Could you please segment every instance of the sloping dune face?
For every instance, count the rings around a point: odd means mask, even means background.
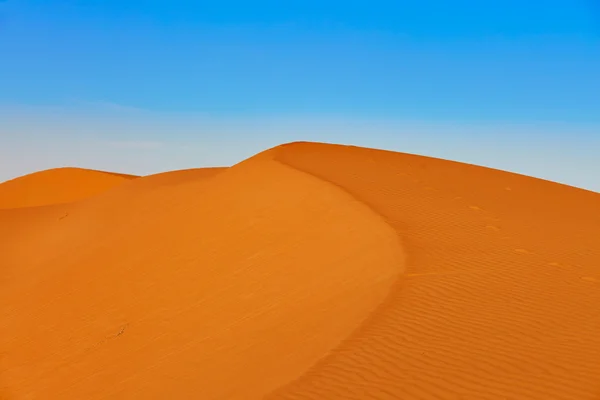
[[[423,157],[361,148],[307,143],[297,143],[278,148],[274,159],[341,188],[382,216],[402,238],[407,252],[406,274],[398,282],[387,300],[360,329],[299,379],[275,392],[270,399],[600,399],[600,194],[491,169]]]
[[[0,263],[3,267],[1,272],[4,276],[17,275],[38,274],[46,269],[47,259],[53,257],[58,259],[76,247],[85,247],[94,243],[98,236],[119,230],[135,220],[141,214],[152,212],[154,207],[159,207],[178,191],[185,191],[187,185],[197,191],[225,168],[200,168],[187,170],[172,171],[130,180],[77,203],[56,204],[45,206],[10,209],[0,209]]]
[[[268,152],[202,179],[184,179],[171,186],[166,176],[142,178],[85,201],[14,217],[40,223],[40,235],[18,234],[22,245],[3,261],[7,267],[0,274],[0,395],[10,399],[258,399],[302,375],[355,331],[384,300],[404,270],[404,253],[396,232],[373,210],[336,186],[276,161]],[[154,178],[156,186],[143,181]],[[26,248],[37,250],[33,256]]]
[[[54,204],[67,203],[83,199],[105,191],[128,180],[136,178],[136,176],[111,173],[77,168],[58,168],[38,172],[4,182],[0,184],[0,209],[25,207],[42,206]]]

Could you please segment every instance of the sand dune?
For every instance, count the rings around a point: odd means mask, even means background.
[[[27,203],[47,206],[0,210],[0,399],[536,399],[600,399],[600,194],[506,172],[420,156],[353,147],[312,143],[294,143],[270,149],[230,168],[188,170],[142,177],[59,203],[36,186],[42,200],[31,196]],[[22,199],[0,184],[0,198]]]
[[[0,183],[0,209],[24,207],[30,207],[72,202],[92,196],[136,177],[132,175],[119,174],[101,171],[77,168],[58,168],[38,172]]]
[[[0,209],[0,265],[17,265],[18,268],[5,268],[5,272],[25,274],[34,273],[36,266],[45,269],[43,260],[69,251],[75,246],[85,246],[92,242],[97,234],[107,229],[117,231],[143,210],[147,210],[157,206],[157,202],[148,199],[170,197],[175,186],[191,182],[198,187],[225,168],[203,168],[168,172],[130,180],[95,195],[82,200],[77,203],[55,204],[46,206],[10,209]],[[60,183],[48,186],[60,186]],[[33,246],[37,251],[30,251]]]

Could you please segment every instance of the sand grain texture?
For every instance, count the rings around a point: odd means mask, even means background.
[[[353,147],[312,143],[294,143],[273,148],[230,168],[178,171],[135,179],[79,201],[28,208],[0,210],[0,398],[13,399],[361,399],[600,399],[600,194],[506,172],[420,156]]]

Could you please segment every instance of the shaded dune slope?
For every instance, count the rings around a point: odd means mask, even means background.
[[[67,167],[69,168],[59,168],[41,171],[0,183],[0,209],[40,206],[63,203],[67,203],[79,200],[95,195],[137,177],[135,176],[85,169]]]
[[[47,208],[46,235],[19,236],[26,245],[41,250],[27,256],[25,245],[9,259],[7,271],[3,271],[0,306],[3,328],[0,332],[0,394],[10,399],[202,398],[207,399],[257,399],[301,375],[353,332],[384,299],[404,268],[404,254],[395,231],[377,214],[339,188],[275,161],[269,155],[261,155],[204,179],[188,179],[177,185],[144,186],[143,178],[59,210]],[[54,218],[65,211],[64,219]],[[131,190],[135,184],[144,190]],[[98,222],[112,216],[109,222]]]

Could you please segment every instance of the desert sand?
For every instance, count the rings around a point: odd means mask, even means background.
[[[0,209],[40,206],[52,204],[67,203],[83,199],[100,193],[127,180],[136,178],[136,176],[76,168],[55,168],[34,173],[5,182],[0,185]]]
[[[139,177],[78,169],[47,170],[0,184],[0,400],[59,399],[270,399],[489,399],[600,400],[600,194],[508,172],[422,156],[339,145],[299,142],[275,147],[228,168],[196,169]]]

